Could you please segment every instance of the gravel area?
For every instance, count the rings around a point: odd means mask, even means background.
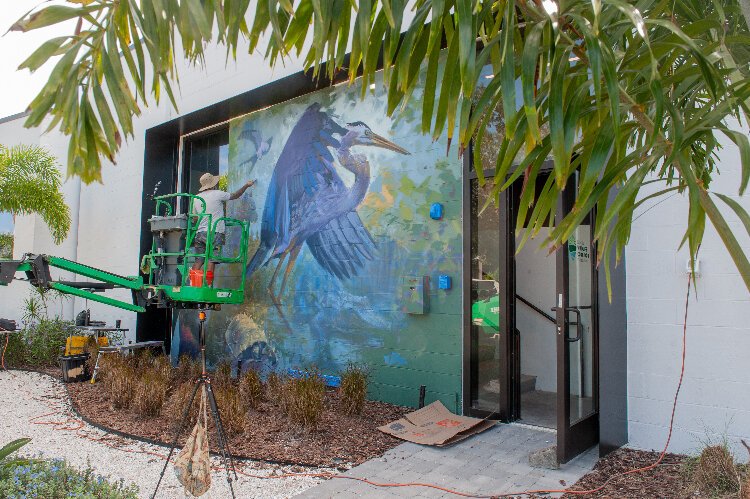
[[[114,480],[122,479],[127,483],[134,483],[139,487],[142,498],[151,496],[164,463],[163,458],[148,453],[164,455],[168,452],[165,447],[155,446],[109,434],[84,423],[71,412],[65,388],[61,382],[43,374],[17,371],[0,371],[0,443],[4,444],[17,438],[28,437],[33,440],[23,450],[23,454],[65,459],[74,466],[84,468],[89,464],[99,474]],[[239,481],[233,484],[236,497],[249,498],[283,498],[296,496],[323,480],[311,477],[291,477],[268,479],[246,477],[239,474]],[[259,461],[243,460],[238,463],[238,470],[258,476],[282,475],[288,473],[305,473],[336,472],[326,468],[305,468],[298,466],[283,466]],[[164,498],[186,497],[170,466],[167,470],[157,497]],[[230,497],[225,473],[213,472],[212,487],[204,497],[209,498]],[[218,459],[214,457],[215,465],[219,465]]]

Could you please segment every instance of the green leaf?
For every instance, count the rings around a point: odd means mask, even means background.
[[[37,49],[25,60],[19,65],[18,69],[28,69],[33,72],[46,63],[53,55],[58,55],[61,47],[70,37],[64,36],[62,37],[56,37],[45,42]]]
[[[521,78],[525,113],[530,132],[532,137],[536,143],[541,142],[541,134],[538,122],[539,121],[536,106],[536,81],[538,57],[540,49],[541,38],[545,24],[543,23],[537,23],[530,31],[524,41],[524,46],[521,66],[522,66]]]
[[[728,205],[735,213],[743,224],[749,236],[750,234],[750,216],[740,203],[733,199],[723,194],[715,193],[714,195],[718,197]]]
[[[9,31],[20,31],[24,32],[58,24],[102,9],[104,7],[99,5],[79,7],[72,7],[60,5],[52,5],[19,20],[10,27]]]
[[[748,260],[743,248],[739,243],[733,233],[733,232],[709,195],[705,190],[700,189],[700,202],[707,215],[723,242],[739,271],[748,290],[750,290],[750,263]]]
[[[0,460],[7,458],[11,454],[27,444],[32,440],[29,438],[20,438],[9,443],[0,448]]]
[[[745,134],[725,128],[721,128],[722,132],[737,145],[740,153],[741,165],[741,177],[739,189],[739,194],[743,195],[747,187],[750,180],[750,142]]]

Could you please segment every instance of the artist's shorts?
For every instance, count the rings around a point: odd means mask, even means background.
[[[206,240],[207,232],[198,232],[194,239],[192,249],[194,254],[202,254],[206,252]],[[214,256],[221,256],[221,250],[225,242],[225,233],[215,232],[213,240],[213,252]]]

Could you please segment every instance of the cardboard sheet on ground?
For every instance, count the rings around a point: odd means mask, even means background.
[[[414,412],[407,414],[401,419],[378,428],[380,431],[414,443],[441,447],[449,445],[481,432],[495,425],[494,421],[455,415],[448,410],[440,401],[436,401]]]

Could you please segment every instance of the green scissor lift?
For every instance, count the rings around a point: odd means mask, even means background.
[[[211,214],[206,212],[206,203],[200,196],[178,193],[155,197],[156,206],[154,215],[149,219],[153,240],[152,249],[141,259],[141,271],[148,277],[138,276],[125,277],[63,258],[47,255],[25,254],[21,260],[0,260],[0,285],[6,285],[16,278],[16,273],[24,272],[29,283],[42,289],[55,289],[61,292],[135,312],[145,312],[147,306],[165,308],[219,309],[222,304],[238,304],[244,302],[244,278],[240,278],[237,288],[221,288],[208,285],[204,271],[201,286],[190,286],[189,272],[195,259],[225,264],[240,264],[243,274],[247,263],[247,250],[249,231],[247,222],[225,217],[213,220]],[[240,242],[237,254],[226,257],[223,252],[215,253],[213,246],[216,229],[220,222],[224,224],[227,231],[237,227],[240,231]],[[192,247],[199,225],[204,218],[207,222],[206,250],[203,254],[193,252]],[[87,278],[92,281],[64,281],[51,279],[50,268],[67,271]],[[129,302],[105,296],[101,291],[116,288],[131,289],[133,300]],[[187,201],[187,214],[174,214],[173,206],[183,200]],[[197,202],[200,209],[194,210]]]

